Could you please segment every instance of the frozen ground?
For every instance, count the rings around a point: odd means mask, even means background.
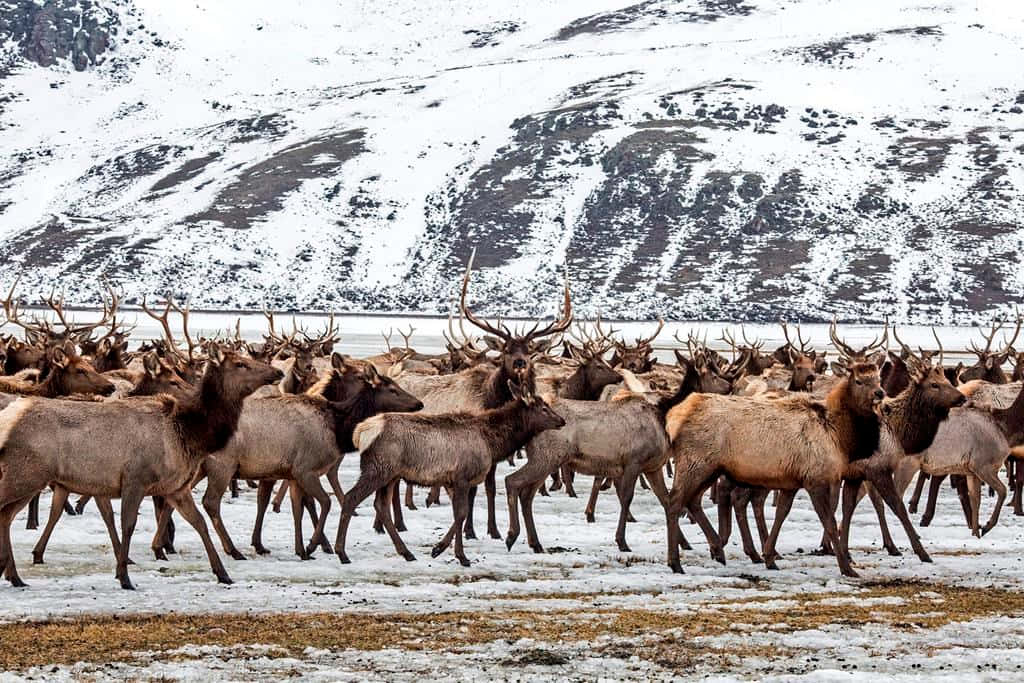
[[[152,560],[147,550],[154,523],[147,508],[133,542],[135,593],[118,589],[103,525],[92,506],[84,516],[61,520],[42,567],[29,564],[35,536],[17,519],[14,543],[27,590],[0,587],[3,630],[22,620],[74,619],[78,624],[113,614],[110,630],[138,615],[167,614],[159,624],[183,624],[174,647],[101,649],[59,664],[5,675],[67,678],[273,679],[297,674],[314,680],[522,678],[653,678],[685,675],[808,680],[861,680],[878,675],[957,680],[1018,679],[1024,645],[1024,602],[1016,597],[1024,581],[1022,521],[1007,510],[998,527],[980,541],[969,536],[954,496],[946,489],[935,522],[921,534],[936,562],[922,565],[913,555],[891,558],[881,549],[869,504],[860,506],[851,541],[862,579],[841,579],[832,558],[810,556],[821,532],[807,500],[801,496],[781,534],[781,571],[773,572],[747,562],[733,536],[724,568],[710,560],[698,529],[683,527],[695,550],[684,553],[685,576],[672,575],[664,564],[664,522],[660,506],[648,491],[637,492],[628,537],[633,553],[619,553],[612,541],[618,505],[608,493],[599,501],[596,524],[583,521],[584,499],[570,499],[560,492],[536,501],[538,531],[548,553],[535,556],[521,540],[509,553],[500,540],[467,541],[472,567],[462,569],[449,553],[432,560],[428,550],[450,523],[450,506],[432,507],[407,513],[405,538],[418,559],[410,564],[395,555],[387,537],[374,535],[367,503],[353,522],[349,542],[350,566],[324,554],[304,563],[291,553],[291,514],[269,514],[264,539],[273,554],[262,558],[247,550],[247,561],[226,560],[235,585],[216,585],[194,532],[179,525],[178,554],[165,563]],[[279,643],[275,631],[258,641],[237,633],[230,619],[242,613],[251,624],[298,616],[298,642]],[[243,487],[241,497],[223,505],[226,522],[240,548],[246,547],[254,512],[254,492]],[[342,467],[342,485],[350,486],[357,474],[357,458],[348,457]],[[367,626],[326,636],[322,632],[362,618]],[[393,623],[393,634],[371,637],[362,631]],[[484,530],[484,509],[478,497],[477,530]],[[499,527],[504,534],[507,516],[499,499]],[[50,644],[42,632],[29,648]],[[590,481],[581,476],[577,488],[583,495]],[[338,514],[335,506],[329,526],[332,539]],[[499,490],[509,465],[499,468]]]

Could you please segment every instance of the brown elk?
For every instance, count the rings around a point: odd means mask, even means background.
[[[680,363],[686,368],[686,375],[673,397],[662,397],[654,405],[641,395],[625,392],[612,401],[598,402],[555,398],[550,405],[565,421],[565,427],[537,434],[526,447],[528,463],[505,478],[510,518],[506,546],[511,550],[520,532],[518,512],[521,507],[527,530],[528,545],[537,553],[543,552],[533,520],[532,505],[536,493],[548,473],[564,464],[571,464],[573,470],[596,477],[594,491],[605,477],[614,481],[620,504],[620,516],[615,539],[620,551],[631,552],[625,538],[625,527],[638,476],[645,473],[658,499],[665,501],[666,489],[661,469],[667,460],[668,440],[665,430],[665,414],[668,409],[702,387],[697,365],[700,361],[690,362],[677,352]],[[593,521],[593,510],[588,508],[588,521]]]
[[[419,485],[448,487],[452,499],[454,521],[446,536],[432,549],[432,556],[437,557],[454,541],[454,554],[463,566],[470,566],[463,550],[463,527],[468,515],[470,488],[479,484],[498,461],[507,458],[540,432],[561,427],[566,423],[545,401],[534,396],[529,388],[518,386],[508,379],[506,388],[514,400],[477,414],[461,413],[426,415],[393,413],[370,418],[356,427],[354,441],[360,452],[360,478],[346,496],[334,550],[343,564],[349,562],[345,549],[347,530],[355,507],[374,491],[387,490],[388,494],[378,497],[376,506],[398,554],[409,560],[415,559],[403,542],[390,516],[391,483],[401,478]]]
[[[852,461],[868,459],[877,450],[882,427],[876,410],[883,399],[877,364],[864,361],[865,356],[879,341],[857,352],[836,338],[834,324],[830,334],[842,353],[840,361],[848,373],[822,402],[795,396],[771,401],[711,395],[694,395],[668,413],[668,427],[677,472],[666,508],[669,565],[675,572],[682,572],[678,554],[677,521],[683,509],[689,509],[695,517],[702,516],[698,496],[722,473],[739,483],[781,490],[773,526],[763,552],[767,568],[775,568],[775,542],[797,490],[806,489],[833,548],[842,574],[855,577],[845,545],[840,545],[831,498]],[[946,393],[940,388],[934,404],[914,422],[905,416],[905,411],[888,408],[888,426],[908,453],[918,452],[928,445],[944,415],[940,407]],[[946,410],[965,398],[946,383],[946,387],[958,398],[946,400]],[[708,535],[712,549],[720,548],[720,539],[713,533]],[[929,376],[922,369],[919,385]],[[912,398],[924,404],[924,399],[916,394]]]
[[[572,312],[568,276],[565,282],[561,317],[542,327],[539,322],[525,332],[514,332],[502,323],[494,325],[476,316],[468,306],[466,300],[475,251],[470,256],[462,282],[460,298],[460,311],[467,321],[486,333],[484,340],[489,348],[500,353],[496,365],[482,364],[453,375],[437,376],[404,376],[397,379],[400,385],[425,403],[423,413],[438,414],[459,411],[476,411],[496,408],[515,399],[509,391],[510,383],[532,393],[535,389],[534,356],[547,350],[551,344],[547,336],[564,332],[572,323]],[[493,466],[484,479],[488,511],[487,530],[491,538],[500,539],[495,512],[495,477]],[[475,538],[472,509],[476,490],[475,484],[469,492],[469,513],[464,527],[467,538]],[[401,510],[396,507],[396,525]]]
[[[614,368],[621,368],[637,374],[649,372],[654,367],[653,350],[652,344],[664,327],[664,320],[659,318],[657,328],[653,334],[647,337],[637,337],[634,344],[630,345],[623,342],[614,341],[615,351],[609,364]]]
[[[984,349],[980,348],[972,342],[969,350],[977,356],[978,360],[976,364],[965,369],[960,375],[960,382],[966,382],[979,379],[995,384],[1004,384],[1010,381],[1002,367],[1012,354],[1013,345],[1019,334],[1024,318],[1018,313],[1015,328],[1012,336],[999,351],[992,351],[991,347],[996,334],[1002,327],[1003,323],[1000,321],[992,325],[989,334],[983,336],[986,342]]]
[[[233,477],[271,482],[269,486],[260,488],[263,506],[259,509],[253,544],[261,555],[267,552],[260,540],[260,525],[273,482],[284,478],[292,483],[292,505],[295,524],[295,553],[307,560],[322,536],[330,506],[330,498],[320,484],[320,477],[340,462],[345,453],[353,450],[352,433],[358,423],[380,412],[402,412],[420,410],[422,403],[375,370],[372,364],[347,365],[341,356],[333,354],[331,373],[305,394],[248,400],[244,405],[237,430],[226,446],[206,459],[202,468],[208,480],[203,505],[222,543],[225,552],[236,559],[245,559],[232,542],[220,514],[221,499]],[[301,527],[302,495],[312,496],[321,507],[310,545],[303,546]]]
[[[729,329],[724,329],[719,339],[726,343],[732,348],[734,353],[749,351],[749,359],[745,371],[746,376],[759,377],[764,371],[773,366],[776,362],[775,354],[769,355],[762,353],[764,342],[758,339],[751,341],[746,337],[745,330],[741,326],[741,334],[744,344],[738,344]]]
[[[243,399],[262,385],[280,380],[282,372],[265,364],[211,346],[200,386],[194,394],[181,402],[167,396],[96,403],[24,398],[0,411],[0,564],[12,585],[24,586],[16,570],[10,534],[11,519],[34,495],[51,481],[77,493],[121,499],[121,547],[117,559],[117,577],[123,589],[133,589],[127,570],[128,554],[141,500],[148,495],[163,495],[199,533],[218,581],[231,583],[192,497],[190,484],[204,456],[225,446],[237,427]]]

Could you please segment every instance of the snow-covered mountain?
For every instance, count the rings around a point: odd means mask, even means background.
[[[210,309],[270,305],[305,309],[446,311],[468,253],[478,248],[473,300],[492,313],[538,314],[555,308],[563,264],[567,262],[578,310],[619,316],[735,319],[824,318],[964,322],[1008,311],[1024,291],[1024,3],[993,0],[938,0],[922,3],[887,0],[516,0],[292,0],[0,0],[0,253],[8,282],[23,268],[21,291],[30,295],[59,283],[78,304],[98,300],[98,274],[121,283],[129,297],[171,289]]]

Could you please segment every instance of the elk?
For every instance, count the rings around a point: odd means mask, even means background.
[[[627,369],[635,374],[640,374],[648,372],[653,368],[654,364],[652,343],[660,333],[664,326],[664,320],[659,317],[658,326],[654,333],[648,337],[637,337],[634,345],[629,345],[623,342],[614,341],[615,351],[610,362],[613,368]]]
[[[185,382],[163,361],[153,352],[149,352],[143,356],[144,374],[125,397],[138,397],[168,394],[179,400],[184,400],[193,388]],[[48,521],[33,551],[33,564],[43,564],[45,551],[53,531],[65,508],[69,492],[64,486],[58,484],[53,486],[54,492]],[[109,498],[99,497],[97,501],[97,506],[105,523],[116,555],[120,544],[114,521],[112,507]],[[81,514],[92,496],[83,495],[76,503],[73,509],[73,514]],[[173,526],[168,531],[168,538],[164,545],[165,551],[173,553]],[[157,512],[163,508],[163,501],[154,499]]]
[[[700,494],[722,473],[737,482],[781,491],[772,530],[763,550],[766,567],[776,569],[775,545],[779,530],[790,509],[796,492],[802,488],[808,492],[828,539],[836,550],[837,564],[844,575],[855,576],[845,544],[841,545],[831,500],[832,492],[846,475],[850,462],[869,458],[878,448],[882,425],[876,412],[883,398],[877,364],[864,361],[866,353],[879,345],[877,339],[859,353],[837,339],[834,322],[830,334],[842,353],[840,361],[848,374],[832,388],[824,403],[798,395],[774,400],[714,395],[694,395],[668,412],[667,421],[676,474],[666,507],[668,530],[668,564],[675,572],[682,573],[678,552],[677,521],[684,508],[698,518],[703,515],[699,505]],[[888,425],[908,453],[926,448],[945,414],[937,407],[913,423],[898,410],[899,422]],[[964,396],[945,383],[956,398],[948,397],[947,404],[963,403]],[[707,535],[713,550],[720,549],[720,539],[713,531]]]
[[[356,426],[353,439],[360,452],[360,477],[346,497],[334,549],[342,563],[350,562],[345,550],[346,533],[355,507],[374,491],[387,490],[386,494],[377,498],[376,507],[398,554],[411,561],[415,559],[402,540],[390,515],[391,483],[401,479],[425,486],[447,486],[452,497],[454,522],[448,532],[432,550],[432,556],[436,557],[446,550],[454,538],[454,555],[464,567],[470,564],[463,550],[463,527],[468,515],[470,488],[479,484],[500,460],[507,458],[541,432],[561,427],[566,423],[544,400],[536,397],[529,388],[507,380],[507,389],[513,400],[476,414],[462,413],[426,415],[393,413],[373,417]]]
[[[746,337],[745,331],[741,326],[742,345],[737,344],[731,332],[724,328],[720,340],[726,343],[733,349],[734,353],[738,352],[750,351],[749,358],[745,371],[746,376],[759,377],[763,372],[773,366],[777,360],[777,352],[769,356],[762,353],[764,342],[758,339],[751,341]]]
[[[267,553],[260,539],[262,517],[274,482],[283,478],[291,482],[293,515],[295,523],[295,552],[302,559],[308,559],[322,536],[330,506],[330,498],[320,484],[320,477],[340,462],[345,453],[353,450],[352,433],[358,423],[380,412],[403,412],[420,410],[422,403],[376,371],[372,364],[347,365],[341,355],[333,354],[332,371],[305,394],[246,400],[235,434],[225,447],[206,458],[202,468],[209,482],[202,502],[226,553],[236,559],[245,559],[233,543],[220,516],[220,502],[233,477],[270,482],[262,488],[253,544],[259,554]],[[308,548],[301,543],[302,495],[312,496],[320,506],[320,515],[314,521],[316,527]],[[339,491],[339,503],[345,498]]]
[[[483,339],[490,350],[500,352],[496,365],[480,364],[454,375],[436,376],[404,376],[397,379],[400,385],[424,403],[423,413],[438,414],[459,411],[476,411],[497,408],[514,399],[509,389],[510,382],[531,393],[535,390],[534,356],[548,349],[552,342],[544,337],[564,332],[572,323],[572,312],[568,276],[565,281],[561,317],[542,327],[539,322],[525,332],[515,332],[500,322],[494,325],[476,316],[466,303],[470,276],[476,250],[471,253],[462,282],[459,307],[464,318],[488,335]],[[493,466],[484,479],[488,512],[487,526],[490,537],[500,539],[495,512],[495,476]],[[474,484],[469,494],[469,511],[464,527],[467,538],[475,538],[472,509],[476,488]],[[399,523],[400,508],[396,508],[396,524]]]
[[[1016,326],[1012,336],[999,351],[992,352],[991,348],[995,335],[1002,327],[1003,323],[1000,321],[992,325],[989,334],[983,336],[986,342],[984,349],[979,348],[973,341],[969,350],[977,356],[978,360],[976,364],[965,369],[960,375],[960,382],[966,382],[979,379],[995,384],[1005,384],[1010,380],[1002,368],[1011,354],[1013,345],[1019,334],[1024,318],[1018,313],[1016,321]]]
[[[533,522],[532,505],[536,493],[547,474],[565,464],[570,464],[574,470],[595,477],[595,492],[603,478],[614,480],[620,503],[620,514],[615,539],[621,552],[631,552],[624,534],[636,482],[641,473],[646,475],[657,497],[664,502],[667,493],[661,469],[667,460],[668,440],[664,424],[666,410],[702,387],[696,363],[690,363],[677,352],[677,356],[686,369],[686,374],[676,393],[653,404],[643,396],[626,391],[608,403],[555,398],[550,405],[565,420],[564,428],[541,432],[526,445],[528,463],[505,478],[510,520],[506,546],[511,550],[520,532],[518,510],[521,505],[527,531],[528,545],[537,553],[544,552]],[[593,511],[589,508],[588,521],[593,521]]]
[[[282,372],[268,365],[211,346],[200,385],[194,395],[180,402],[169,396],[90,403],[30,398],[19,399],[0,413],[0,563],[9,582],[15,586],[25,586],[16,570],[9,529],[14,515],[42,488],[53,481],[76,493],[121,499],[121,547],[117,557],[117,577],[123,589],[133,589],[127,570],[128,554],[141,500],[145,495],[162,495],[200,534],[213,571],[221,583],[231,582],[209,536],[208,529],[191,496],[190,484],[204,456],[225,446],[236,429],[244,398],[262,385],[281,380]]]

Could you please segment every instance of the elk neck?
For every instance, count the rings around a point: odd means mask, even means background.
[[[881,426],[878,417],[872,412],[864,414],[858,410],[854,404],[848,377],[839,382],[827,396],[824,407],[823,416],[834,436],[837,444],[850,462],[869,458],[878,450]]]

